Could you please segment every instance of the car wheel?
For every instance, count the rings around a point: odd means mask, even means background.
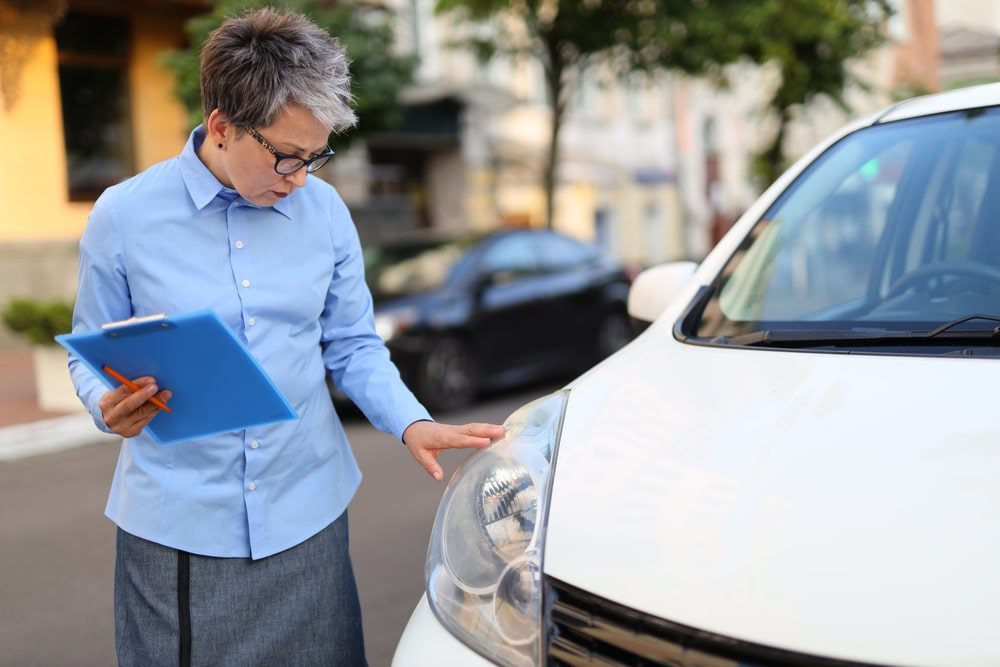
[[[597,352],[599,360],[609,356],[623,347],[633,338],[633,331],[631,323],[625,312],[615,311],[607,315],[602,322],[597,336]]]
[[[419,388],[422,400],[428,408],[447,411],[463,407],[471,403],[476,394],[475,365],[466,343],[455,337],[445,337],[437,340],[425,356],[421,364]]]

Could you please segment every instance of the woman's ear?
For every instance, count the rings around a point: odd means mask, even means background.
[[[229,130],[232,126],[224,114],[218,109],[214,109],[205,121],[205,126],[207,135],[206,140],[216,145],[217,148],[224,150],[231,136],[227,136]]]

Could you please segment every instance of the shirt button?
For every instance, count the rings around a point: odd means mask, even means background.
[[[254,326],[256,321],[254,317],[249,317],[251,318],[248,318],[247,322],[249,326]]]
[[[258,440],[253,440],[250,445],[252,449],[256,449],[259,448],[260,444]]]
[[[247,287],[249,287],[251,283],[250,282],[249,280],[243,280],[242,282],[242,286],[246,288]]]
[[[254,491],[257,487],[256,483],[255,482],[251,482],[248,484],[248,488],[250,491]]]
[[[239,249],[241,249],[245,246],[244,245],[243,241],[239,240],[235,242],[235,247]]]

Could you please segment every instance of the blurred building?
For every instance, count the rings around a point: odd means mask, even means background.
[[[703,80],[685,78],[677,82],[674,98],[681,193],[687,230],[686,240],[692,256],[701,257],[756,198],[767,184],[756,181],[751,168],[753,156],[764,148],[774,134],[774,120],[765,113],[766,100],[779,81],[772,68],[741,65],[729,68],[730,88],[721,91]],[[845,111],[823,97],[804,108],[795,109],[793,121],[787,130],[784,151],[789,164],[848,121],[883,108],[900,98],[940,89],[938,31],[934,0],[892,0],[896,13],[887,27],[888,43],[849,65],[864,85],[850,87],[844,94],[850,111]]]
[[[949,89],[991,82],[1000,81],[1000,35],[989,30],[956,26],[942,29],[940,36],[940,72],[942,88]]]
[[[0,0],[0,142],[7,158],[0,165],[0,307],[13,295],[71,296],[74,290],[77,243],[94,198],[104,187],[177,153],[186,138],[185,112],[172,95],[173,78],[161,64],[160,52],[185,45],[184,20],[211,7],[211,0]],[[630,264],[645,265],[677,258],[701,258],[764,186],[754,180],[750,167],[753,155],[765,146],[774,128],[763,107],[778,79],[769,68],[735,66],[729,90],[719,90],[708,81],[668,74],[622,80],[596,68],[576,83],[560,139],[555,228],[602,245]],[[472,230],[545,224],[542,173],[550,126],[543,76],[537,63],[497,59],[485,65],[451,43],[459,32],[447,17],[434,15],[435,0],[368,0],[365,6],[395,11],[398,49],[420,57],[415,84],[403,94],[404,112],[402,125],[351,148],[320,173],[338,186],[367,239],[413,229]],[[847,91],[850,114],[822,99],[799,111],[786,139],[786,155],[793,160],[852,116],[874,111],[907,94],[996,78],[1000,4],[989,0],[893,0],[898,12],[888,27],[890,43],[852,65],[868,86]],[[0,345],[10,344],[10,336],[0,330]]]
[[[985,30],[995,33],[1000,31],[1000,4],[993,0],[934,0],[934,9],[936,17],[936,23],[942,28],[964,27]]]
[[[731,87],[721,91],[708,81],[666,74],[650,80],[639,76],[624,81],[593,68],[576,85],[560,137],[555,228],[604,245],[628,263],[643,265],[684,257],[700,258],[756,197],[764,185],[755,181],[751,169],[752,157],[766,145],[775,128],[763,108],[778,79],[768,67],[733,66],[730,70]],[[485,65],[451,44],[459,32],[448,18],[434,15],[434,0],[391,0],[386,3],[397,13],[400,49],[419,55],[420,63],[414,96],[425,107],[434,103],[454,113],[452,141],[432,145],[409,133],[407,143],[387,136],[383,151],[369,150],[370,165],[376,174],[397,175],[407,181],[393,190],[411,193],[418,205],[429,207],[422,219],[437,227],[454,228],[544,224],[544,193],[541,185],[549,122],[542,71],[536,62],[496,59]],[[939,89],[939,50],[934,0],[893,0],[897,13],[889,26],[890,42],[852,65],[866,85],[847,91],[848,113],[823,99],[799,111],[786,139],[786,155],[793,160],[852,116],[872,112],[891,103],[896,96]]]
[[[434,15],[434,0],[392,0],[386,3],[397,12],[400,49],[418,55],[420,63],[415,87],[405,98],[412,108],[406,129],[373,140],[367,148],[373,186],[410,193],[417,205],[427,208],[421,220],[443,229],[486,229],[498,226],[536,226],[546,224],[542,180],[549,135],[549,113],[543,76],[536,62],[496,59],[483,66],[472,54],[451,45],[458,32],[448,18]],[[554,228],[600,243],[629,263],[646,264],[687,256],[679,195],[670,77],[616,81],[608,74],[597,71],[578,83],[561,132]],[[402,179],[402,183],[387,188],[381,177]],[[441,111],[435,124],[429,121],[433,107]],[[439,131],[446,127],[454,132],[449,138]]]
[[[177,153],[186,136],[185,112],[172,95],[173,79],[157,59],[162,51],[184,45],[183,22],[193,14],[204,11],[208,3],[201,0],[39,0],[33,3],[0,1],[0,145],[5,150],[0,172],[0,308],[14,295],[69,298],[75,290],[77,243],[94,199],[103,188]],[[11,344],[10,334],[0,329],[0,344]]]
[[[940,29],[940,70],[942,87],[948,89],[989,82],[1000,81],[1000,4],[994,0],[937,0],[935,5]]]

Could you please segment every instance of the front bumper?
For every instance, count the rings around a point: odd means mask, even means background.
[[[392,663],[393,667],[425,667],[430,664],[439,667],[485,667],[493,664],[468,647],[456,638],[441,625],[430,608],[425,595],[423,595],[411,616],[397,646]]]

